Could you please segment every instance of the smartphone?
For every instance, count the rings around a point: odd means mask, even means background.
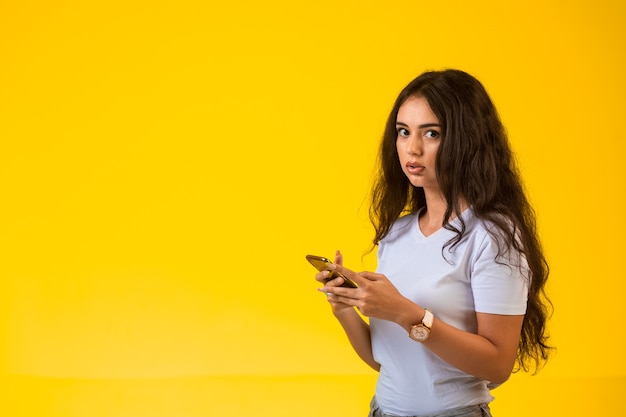
[[[343,275],[335,271],[329,269],[329,265],[333,263],[329,260],[327,258],[313,255],[306,255],[306,259],[319,271],[330,271],[331,273],[330,277],[327,279],[330,280],[338,277],[342,277],[344,281],[341,285],[343,287],[353,288],[357,288],[357,284]]]

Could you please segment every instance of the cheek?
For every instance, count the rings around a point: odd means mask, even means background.
[[[411,138],[398,136],[396,139],[395,143],[396,153],[400,156],[401,156],[407,153],[407,148],[409,144]]]
[[[429,155],[430,159],[433,161],[435,161],[439,152],[439,143],[435,143],[437,144],[433,144],[430,150]]]

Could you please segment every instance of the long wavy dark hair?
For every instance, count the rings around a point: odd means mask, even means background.
[[[546,361],[552,348],[548,343],[546,324],[552,306],[544,290],[549,271],[537,234],[535,213],[528,200],[510,147],[507,135],[496,109],[484,87],[477,79],[465,72],[457,70],[428,71],[413,80],[401,91],[388,118],[379,152],[379,173],[372,190],[372,202],[369,215],[375,229],[374,246],[389,232],[393,223],[402,215],[416,212],[427,205],[422,187],[413,187],[400,166],[396,145],[397,135],[396,124],[399,107],[410,97],[424,97],[442,126],[442,135],[436,159],[438,184],[448,204],[442,226],[457,233],[446,246],[451,250],[463,238],[466,228],[462,218],[458,216],[460,227],[453,226],[450,221],[453,214],[463,212],[462,201],[472,209],[477,218],[490,222],[497,227],[491,233],[500,248],[499,256],[513,250],[525,258],[530,272],[527,308],[523,323],[515,370],[538,371]]]

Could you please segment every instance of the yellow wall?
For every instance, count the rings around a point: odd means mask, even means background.
[[[0,415],[58,417],[262,415],[283,416],[365,416],[375,377],[352,353],[313,281],[313,271],[303,258],[307,252],[329,256],[340,247],[349,267],[374,268],[373,255],[362,257],[371,239],[366,200],[376,149],[386,115],[399,89],[423,70],[457,67],[475,74],[488,88],[506,123],[535,207],[552,271],[550,292],[557,309],[550,327],[559,352],[538,377],[517,376],[494,392],[498,416],[602,414],[626,415],[620,396],[626,389],[623,241],[624,234],[626,131],[624,125],[626,5],[616,0],[554,2],[452,1],[259,1],[221,2],[183,0],[94,2],[26,0],[0,3],[0,383]]]

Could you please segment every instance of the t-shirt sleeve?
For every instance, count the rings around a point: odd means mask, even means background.
[[[510,251],[506,254],[500,256],[496,259],[498,246],[494,238],[487,233],[475,254],[471,276],[471,285],[474,299],[475,311],[484,313],[510,315],[520,315],[526,312],[529,272],[525,259],[515,251]]]

